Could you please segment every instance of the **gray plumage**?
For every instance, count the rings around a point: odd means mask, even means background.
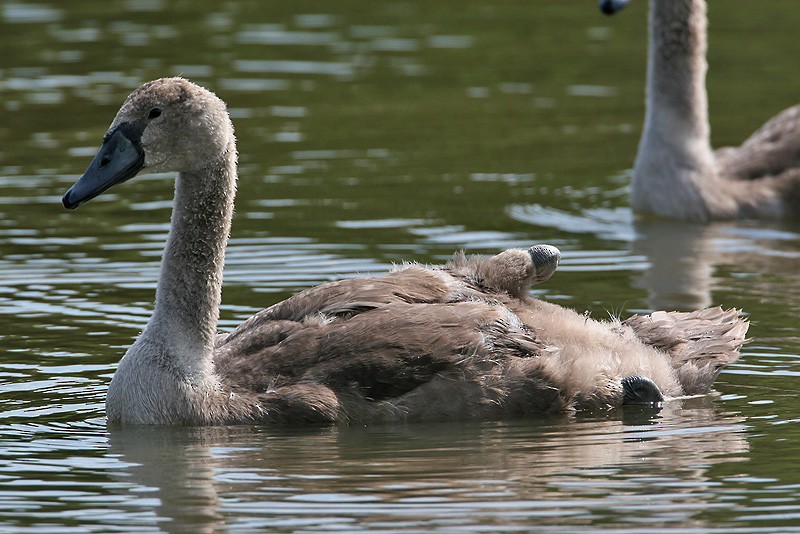
[[[147,82],[128,97],[111,125],[98,155],[82,178],[64,195],[64,206],[74,208],[140,171],[177,172],[173,215],[157,286],[154,316],[123,358],[109,387],[106,406],[109,424],[359,423],[417,420],[472,419],[528,416],[584,409],[612,409],[627,400],[641,401],[707,391],[721,367],[737,358],[748,326],[736,311],[707,310],[688,314],[662,313],[619,321],[599,321],[532,297],[529,288],[548,279],[555,272],[561,253],[550,245],[508,250],[491,257],[457,254],[444,266],[401,265],[385,275],[344,280],[309,288],[256,314],[227,335],[217,332],[225,248],[230,228],[237,177],[235,137],[224,103],[209,91],[178,77]]]
[[[649,43],[646,96],[646,117],[633,171],[631,202],[635,210],[678,219],[701,222],[718,219],[800,217],[800,105],[787,109],[766,123],[739,147],[726,147],[715,151],[711,149],[706,86],[707,21],[705,0],[650,0]],[[601,8],[612,14],[628,2],[601,0]]]

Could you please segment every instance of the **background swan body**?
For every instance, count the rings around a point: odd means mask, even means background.
[[[351,423],[525,416],[581,409],[610,409],[627,402],[659,402],[662,398],[707,392],[721,368],[737,358],[749,324],[736,311],[713,308],[690,313],[655,313],[622,321],[598,321],[557,305],[534,299],[527,289],[554,274],[560,255],[557,248],[541,244],[526,250],[511,249],[490,257],[457,255],[443,267],[403,265],[384,275],[339,281],[307,289],[256,314],[227,335],[217,333],[224,255],[231,223],[237,176],[234,130],[224,103],[210,92],[182,78],[165,78],[144,84],[127,98],[108,130],[98,153],[85,173],[62,198],[66,208],[74,208],[141,171],[177,172],[172,220],[160,271],[153,317],[121,361],[109,387],[106,406],[109,424]]]
[[[705,0],[650,0],[649,41],[646,95],[646,116],[633,171],[631,202],[635,210],[678,219],[701,222],[719,219],[752,218],[772,218],[800,216],[800,105],[787,109],[766,123],[739,147],[727,147],[715,151],[711,149],[706,86],[707,17]],[[628,0],[600,0],[601,9],[607,13],[614,13],[628,4]]]

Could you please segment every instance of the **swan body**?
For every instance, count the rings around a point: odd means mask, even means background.
[[[183,78],[165,78],[146,83],[128,97],[110,126],[100,150],[85,173],[62,198],[66,208],[74,208],[141,171],[177,172],[171,227],[162,261],[152,318],[120,362],[108,390],[106,406],[109,424],[360,423],[417,420],[500,418],[587,409],[613,409],[625,403],[656,403],[667,397],[708,392],[721,367],[737,359],[748,325],[735,310],[708,309],[690,313],[657,313],[620,320],[598,321],[560,306],[532,298],[528,289],[552,276],[561,255],[555,247],[539,244],[527,250],[511,249],[491,257],[457,255],[439,268],[407,263],[381,276],[343,280],[309,288],[256,314],[227,335],[217,332],[224,254],[230,229],[237,176],[234,130],[222,99]]]
[[[800,105],[789,108],[766,123],[739,147],[728,147],[715,151],[711,149],[706,86],[707,17],[705,0],[650,0],[650,10],[645,122],[634,166],[630,201],[635,210],[672,218],[698,222],[742,218],[774,218],[800,216]],[[601,9],[607,13],[613,13],[625,6],[629,0],[600,0]]]

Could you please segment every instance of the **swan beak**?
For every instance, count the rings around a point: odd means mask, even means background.
[[[608,15],[612,15],[616,13],[626,7],[630,2],[630,0],[599,0],[599,5],[600,9],[603,13]]]
[[[102,146],[84,174],[63,196],[62,203],[68,209],[74,209],[104,192],[114,185],[131,179],[144,167],[144,152],[139,143],[130,140],[125,134],[122,128],[118,128],[112,135],[105,139]]]

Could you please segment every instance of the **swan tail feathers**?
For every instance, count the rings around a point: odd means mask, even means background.
[[[750,324],[735,307],[724,311],[720,306],[691,312],[657,312],[647,315],[634,315],[623,323],[631,327],[637,337],[647,344],[668,354],[684,392],[689,395],[708,393],[721,370],[739,358],[741,347],[748,341],[746,334]]]

